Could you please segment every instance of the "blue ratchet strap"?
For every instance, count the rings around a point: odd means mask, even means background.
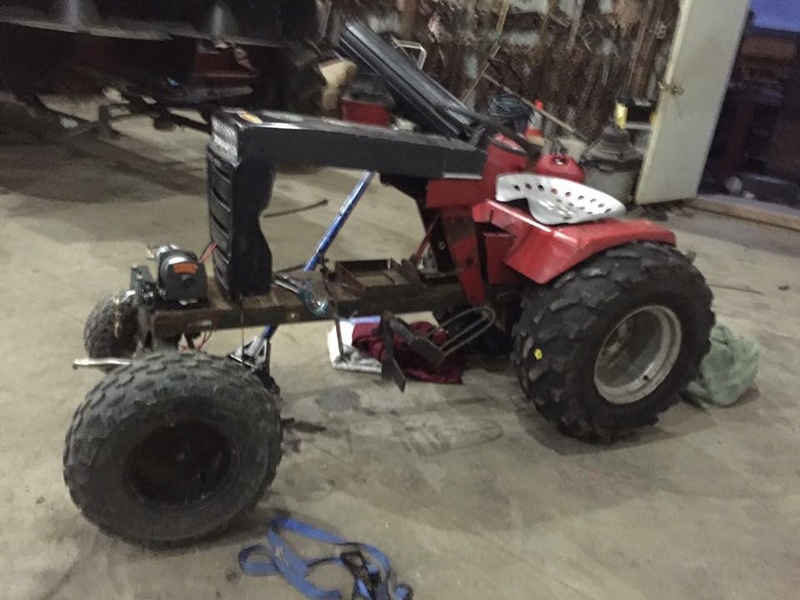
[[[403,584],[395,585],[394,576],[387,556],[374,546],[351,542],[335,534],[311,526],[291,518],[282,517],[270,522],[267,529],[266,544],[259,544],[243,549],[239,554],[240,567],[245,574],[253,576],[265,576],[280,575],[308,599],[315,600],[343,600],[340,590],[325,590],[314,585],[307,579],[312,569],[323,564],[332,564],[346,569],[354,576],[355,582],[351,600],[412,600],[413,592],[409,586]],[[305,559],[296,553],[281,536],[281,532],[289,532],[308,539],[336,546],[342,550],[338,555],[311,559]]]

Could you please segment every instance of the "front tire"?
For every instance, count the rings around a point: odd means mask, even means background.
[[[116,304],[116,296],[111,295],[105,298],[97,304],[87,319],[84,330],[84,346],[88,357],[93,359],[116,358],[132,358],[137,349],[138,335],[138,320],[137,311],[132,297],[128,297],[121,301],[118,308]],[[119,310],[119,324],[116,323],[117,309]],[[123,298],[122,292],[118,297]]]
[[[694,377],[710,346],[709,335],[715,319],[711,310],[712,294],[700,272],[675,247],[643,241],[615,248],[593,258],[561,276],[550,284],[532,289],[523,298],[521,318],[515,326],[512,359],[517,376],[528,400],[564,434],[587,441],[609,442],[641,427],[654,424],[661,413],[679,401],[679,394]]]
[[[153,354],[111,373],[89,393],[83,405],[77,410],[66,439],[64,458],[64,477],[73,500],[87,518],[107,533],[141,545],[185,544],[222,530],[257,503],[275,476],[281,456],[281,426],[275,398],[249,371],[227,359],[196,353]]]

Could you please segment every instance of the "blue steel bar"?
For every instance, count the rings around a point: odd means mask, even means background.
[[[303,272],[309,272],[315,269],[336,238],[375,176],[375,172],[365,172],[360,179],[340,209],[336,217],[319,243],[313,254],[303,268]]]
[[[311,272],[318,266],[324,255],[328,251],[372,181],[376,174],[375,172],[365,172],[352,190],[341,207],[339,212],[318,244],[316,249],[303,268],[303,272]],[[278,326],[267,325],[260,336],[250,348],[261,348],[264,343],[272,338],[277,330]]]

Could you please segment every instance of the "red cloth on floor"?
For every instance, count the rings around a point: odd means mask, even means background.
[[[412,351],[408,345],[396,335],[394,341],[394,355],[401,369],[406,376],[413,379],[435,383],[453,384],[462,382],[463,363],[458,353],[449,356],[437,367],[431,364],[418,354]],[[352,341],[352,346],[358,350],[381,361],[384,351],[384,338],[377,323],[359,323],[354,326]],[[420,335],[427,335],[437,328],[428,322],[415,322],[410,324],[411,329]],[[433,335],[432,341],[439,346],[448,339],[447,332],[440,330]]]

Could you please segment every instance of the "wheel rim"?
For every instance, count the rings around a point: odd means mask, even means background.
[[[204,422],[196,420],[187,420],[163,426],[147,435],[134,449],[129,458],[126,479],[137,497],[147,502],[159,504],[165,507],[197,504],[212,496],[225,486],[233,469],[236,453],[226,437],[216,428]]]
[[[682,344],[682,329],[680,320],[671,309],[660,305],[654,305],[637,309],[620,320],[605,340],[595,363],[594,379],[597,390],[610,403],[620,405],[635,403],[645,398],[661,385],[675,366]]]

